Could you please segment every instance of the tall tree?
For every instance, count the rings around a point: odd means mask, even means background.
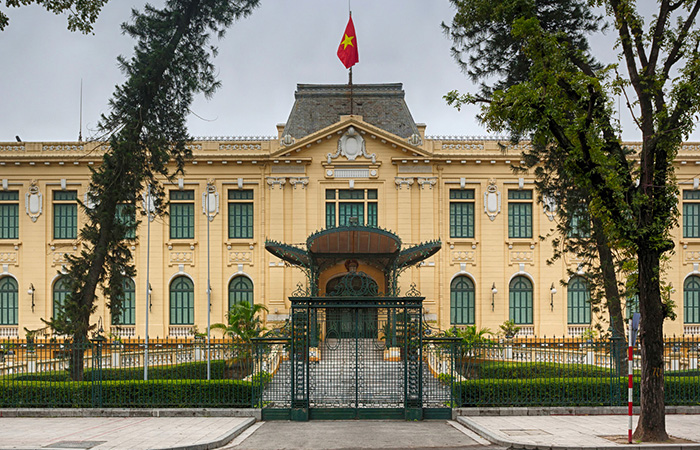
[[[217,52],[210,42],[212,32],[222,37],[233,21],[249,15],[258,4],[259,0],[167,0],[162,10],[146,4],[143,12],[133,11],[132,23],[122,25],[124,32],[137,40],[134,56],[128,60],[120,56],[119,63],[128,80],[117,88],[110,102],[111,112],[100,120],[99,130],[110,136],[101,165],[92,171],[88,202],[83,206],[88,222],[79,234],[84,248],[77,257],[70,258],[67,276],[71,291],[57,317],[47,321],[58,333],[71,336],[76,349],[71,356],[71,375],[76,381],[83,378],[83,352],[79,350],[86,343],[88,332],[95,327],[90,322],[90,315],[94,313],[97,287],[102,285],[112,317],[119,317],[124,297],[124,279],[135,275],[128,243],[129,232],[136,226],[135,214],[141,194],[148,185],[156,199],[156,207],[163,208],[162,181],[170,179],[183,171],[185,161],[192,154],[186,144],[190,140],[185,124],[194,95],[201,92],[210,97],[220,84],[215,78],[212,58]],[[169,170],[172,162],[176,170]]]
[[[604,28],[604,23],[579,0],[552,1],[548,0],[527,0],[488,4],[484,2],[454,2],[458,12],[450,26],[443,24],[443,28],[453,42],[452,53],[461,68],[471,79],[481,83],[478,96],[460,96],[454,91],[446,96],[449,102],[458,107],[465,101],[489,101],[495,91],[502,91],[526,81],[532,66],[532,61],[524,51],[521,41],[512,35],[511,28],[514,20],[528,17],[536,19],[545,32],[552,33],[557,32],[566,35],[570,45],[586,55],[592,67],[599,70],[600,66],[589,53],[587,34],[596,32]],[[553,201],[559,221],[556,226],[558,236],[553,240],[554,250],[553,260],[559,259],[568,251],[582,258],[581,266],[573,270],[578,276],[583,271],[591,291],[591,302],[595,311],[601,313],[607,311],[616,345],[618,368],[626,362],[621,293],[622,286],[614,271],[621,263],[616,252],[611,248],[608,237],[601,233],[603,224],[588,212],[589,192],[573,185],[570,177],[562,176],[564,169],[558,156],[548,158],[536,149],[531,152],[524,152],[525,165],[515,170],[534,169],[539,199]],[[510,128],[513,140],[519,140],[521,131]],[[584,221],[587,226],[584,233],[579,229]]]
[[[594,221],[598,219],[609,244],[635,256],[641,320],[640,338],[642,359],[641,412],[634,438],[644,441],[666,440],[664,408],[663,320],[673,312],[662,294],[662,262],[673,249],[670,231],[677,223],[677,188],[673,174],[673,161],[681,144],[694,127],[693,115],[700,109],[700,35],[696,23],[700,0],[661,0],[647,25],[632,0],[565,1],[511,0],[452,0],[458,11],[450,28],[453,39],[466,45],[455,47],[457,57],[463,51],[474,62],[494,60],[498,57],[488,45],[504,34],[515,43],[510,47],[523,63],[520,76],[508,79],[482,99],[451,93],[452,101],[485,101],[481,117],[492,130],[509,131],[515,136],[528,136],[532,143],[531,157],[548,170],[547,164],[556,159],[562,167],[554,176],[566,177],[589,197],[588,210]],[[587,48],[587,33],[596,32],[591,17],[577,24],[575,10],[589,14],[594,5],[604,7],[614,26],[622,67],[597,65]],[[614,118],[612,96],[624,92],[642,137],[640,148],[628,149],[622,144]],[[550,26],[536,11],[558,9],[560,27]],[[496,66],[482,64],[487,70],[476,76],[504,76]],[[499,68],[509,74],[513,66]],[[574,9],[560,8],[561,4],[571,5]]]
[[[71,31],[80,31],[84,33],[90,33],[93,29],[93,25],[97,18],[102,8],[109,0],[5,0],[5,7],[18,7],[33,4],[37,4],[43,7],[48,11],[58,14],[68,13],[68,29]],[[6,13],[0,10],[0,31],[4,30],[9,24],[9,18]],[[3,2],[0,2],[1,7]]]

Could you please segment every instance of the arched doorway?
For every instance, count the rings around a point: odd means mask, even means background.
[[[378,313],[377,308],[357,308],[356,306],[376,298],[379,292],[377,281],[367,273],[357,270],[359,263],[355,260],[349,260],[344,263],[347,272],[336,275],[327,281],[325,287],[325,295],[332,297],[350,297],[356,299],[357,305],[347,308],[339,307],[326,309],[325,328],[325,335],[327,339],[370,338],[379,338]]]

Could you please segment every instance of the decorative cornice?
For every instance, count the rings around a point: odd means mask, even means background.
[[[553,221],[556,215],[557,209],[557,203],[555,198],[546,194],[543,198],[543,211],[550,221]]]
[[[37,185],[37,179],[31,181],[28,192],[25,195],[25,206],[26,214],[31,218],[32,222],[36,222],[39,217],[43,211],[43,197]]]
[[[290,176],[289,181],[293,188],[296,189],[297,185],[301,185],[301,188],[306,188],[309,183],[309,178],[307,177],[291,177]]]
[[[484,211],[489,217],[491,221],[495,220],[496,216],[500,213],[501,209],[501,193],[499,192],[494,179],[489,179],[489,183],[487,187],[486,192],[484,192]]]
[[[414,183],[414,179],[411,177],[395,177],[395,183],[397,187],[397,189],[402,189],[402,186],[406,186],[409,190]]]
[[[427,185],[431,190],[437,183],[437,177],[418,177],[417,181],[421,189],[424,189]]]
[[[270,189],[274,189],[275,185],[277,185],[282,189],[283,189],[285,184],[286,184],[286,178],[284,177],[266,177],[266,181]]]

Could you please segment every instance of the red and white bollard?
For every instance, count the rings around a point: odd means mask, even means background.
[[[629,318],[628,355],[628,443],[632,444],[633,411],[633,338],[633,319]]]

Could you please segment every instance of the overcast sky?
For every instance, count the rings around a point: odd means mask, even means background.
[[[196,136],[276,135],[275,125],[286,121],[294,100],[296,83],[347,83],[347,72],[335,54],[348,18],[348,0],[262,0],[261,5],[249,18],[234,24],[223,40],[217,43],[220,52],[215,62],[222,85],[210,100],[198,96],[188,123],[190,134]],[[146,2],[139,0],[112,0],[105,7],[91,36],[67,31],[65,17],[53,15],[36,6],[9,9],[10,25],[0,36],[0,54],[4,63],[0,75],[0,141],[14,141],[17,134],[25,141],[71,141],[77,139],[79,130],[80,80],[83,79],[83,138],[90,137],[101,114],[107,113],[107,103],[116,85],[125,81],[116,64],[117,55],[131,56],[134,42],[121,34],[119,25],[129,19],[131,6],[139,8]],[[441,21],[450,21],[454,13],[447,0],[351,0],[360,58],[353,70],[353,83],[403,83],[408,105],[415,120],[427,124],[428,135],[485,135],[489,133],[475,119],[476,108],[467,108],[459,112],[445,104],[442,96],[452,88],[466,92],[475,90],[451,59],[450,44],[441,31]],[[634,140],[638,134],[623,118],[625,139]],[[612,42],[599,45],[599,51],[611,52]],[[697,129],[691,140],[700,140]],[[153,5],[162,5],[162,0],[152,0]]]

